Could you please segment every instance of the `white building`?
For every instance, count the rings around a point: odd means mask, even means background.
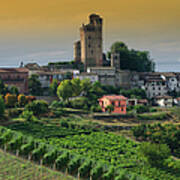
[[[76,74],[75,73],[74,78],[79,78],[81,80],[88,79],[91,81],[89,82],[95,83],[93,82],[99,81],[98,75],[94,73],[84,73],[86,72],[80,74]]]
[[[155,103],[161,107],[172,107],[173,105],[173,98],[170,96],[157,96],[155,99]]]

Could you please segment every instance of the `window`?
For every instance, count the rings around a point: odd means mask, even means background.
[[[153,87],[153,90],[155,90],[155,87]]]
[[[159,87],[159,90],[161,90],[161,87]]]
[[[122,106],[121,111],[124,111],[124,108]]]
[[[114,102],[110,103],[114,106],[116,104]]]
[[[91,50],[91,54],[93,54],[93,50]]]
[[[88,36],[89,41],[91,38],[91,36]]]
[[[91,45],[89,43],[88,47],[91,48]]]

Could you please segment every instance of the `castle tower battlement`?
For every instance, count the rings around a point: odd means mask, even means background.
[[[102,30],[103,20],[99,15],[93,14],[89,16],[89,24],[84,25],[84,24],[82,25],[80,29],[81,47],[81,62],[83,62],[86,70],[87,67],[102,66],[103,64],[103,50],[102,43],[103,45]]]

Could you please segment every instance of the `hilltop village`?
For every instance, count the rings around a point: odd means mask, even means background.
[[[93,14],[89,16],[89,23],[80,27],[80,41],[74,42],[74,61],[68,62],[63,62],[55,63],[51,62],[46,66],[40,66],[36,63],[30,63],[25,65],[21,64],[19,68],[0,68],[0,77],[3,82],[9,86],[15,86],[19,89],[20,93],[29,94],[28,85],[28,78],[34,74],[38,76],[38,80],[40,81],[41,87],[44,91],[39,95],[47,95],[49,94],[48,90],[53,80],[57,80],[59,83],[66,79],[70,79],[77,78],[81,80],[89,79],[91,83],[99,82],[101,84],[105,86],[111,86],[116,88],[127,89],[131,89],[138,88],[144,90],[146,94],[146,99],[143,100],[150,104],[155,104],[161,106],[166,106],[170,107],[174,105],[174,104],[178,105],[180,100],[178,96],[180,93],[180,73],[168,72],[155,72],[151,71],[145,72],[138,72],[134,70],[125,69],[121,69],[121,54],[115,51],[110,53],[110,59],[107,59],[105,54],[103,52],[103,38],[102,34],[103,28],[103,19],[99,15]],[[138,99],[134,98],[133,102],[137,105]]]
[[[80,41],[74,42],[74,60],[67,62],[50,62],[45,66],[41,66],[36,63],[21,64],[16,68],[0,68],[0,179],[25,179],[40,180],[44,179],[79,180],[180,180],[180,174],[180,106],[180,73],[170,72],[154,72],[154,63],[151,59],[148,52],[129,49],[125,43],[117,41],[111,47],[107,55],[103,51],[103,18],[96,14],[91,14],[89,18],[89,23],[80,27]]]

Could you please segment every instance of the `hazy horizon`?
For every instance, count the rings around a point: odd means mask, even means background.
[[[180,21],[180,1],[178,0],[157,1],[153,0],[149,1],[139,0],[129,1],[131,0],[112,0],[111,3],[100,0],[98,1],[93,0],[89,1],[85,0],[49,0],[45,1],[41,0],[36,0],[26,1],[22,0],[4,1],[0,0],[1,4],[0,9],[0,66],[6,67],[9,66],[13,67],[19,65],[22,60],[25,63],[36,62],[42,65],[55,61],[67,61],[73,59],[73,43],[80,38],[79,29],[82,23],[88,23],[88,16],[92,13],[98,13],[104,20],[103,33],[104,43],[103,41],[104,52],[107,52],[113,42],[118,41],[123,41],[131,48],[139,50],[146,50],[150,52],[151,57],[157,64],[156,69],[159,71],[180,71]]]

